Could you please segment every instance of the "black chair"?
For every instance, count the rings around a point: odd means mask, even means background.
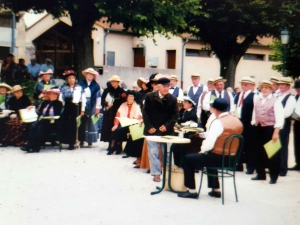
[[[230,135],[225,141],[223,145],[222,161],[222,165],[219,167],[207,167],[202,169],[201,177],[200,180],[200,184],[197,198],[199,198],[199,196],[202,184],[203,174],[205,174],[208,176],[220,178],[222,179],[222,203],[224,206],[224,178],[231,177],[233,178],[234,188],[236,200],[238,203],[238,199],[236,187],[235,176],[236,166],[239,161],[239,157],[240,157],[243,145],[243,136],[241,135]],[[207,169],[217,170],[219,174],[212,174],[208,173]],[[228,155],[224,155],[225,150],[227,145],[228,147]],[[233,147],[233,142],[239,142],[234,145]],[[233,155],[232,152],[237,152]]]

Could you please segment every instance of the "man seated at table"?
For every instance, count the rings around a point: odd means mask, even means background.
[[[228,113],[228,104],[226,100],[217,97],[211,105],[212,111],[215,115],[216,119],[212,122],[210,127],[206,134],[206,138],[203,142],[201,148],[202,153],[186,155],[183,160],[184,176],[184,184],[188,189],[187,191],[181,194],[178,194],[178,197],[189,198],[197,198],[197,194],[196,190],[194,174],[195,169],[201,169],[204,167],[220,167],[222,164],[222,159],[223,145],[225,140],[230,136],[236,134],[242,134],[243,126],[239,119],[233,116]],[[213,189],[208,193],[211,197],[215,197],[220,198],[222,194],[218,191],[219,187],[219,183],[218,178],[208,176],[208,187]],[[209,174],[217,174],[217,170],[208,170]],[[228,155],[228,150],[226,147],[224,155]],[[236,149],[232,149],[230,154],[235,153]]]

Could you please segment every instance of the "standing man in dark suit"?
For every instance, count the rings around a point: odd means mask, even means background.
[[[294,167],[287,169],[290,170],[300,171],[300,132],[300,115],[298,115],[298,118],[294,121],[294,125],[293,129],[294,133],[294,148],[295,160],[296,164]],[[300,93],[300,81],[299,79],[295,81],[294,86],[295,89],[297,94],[296,95],[295,97],[296,101],[295,112],[299,111],[300,107],[300,97],[299,99]]]
[[[178,115],[177,98],[170,94],[169,95],[170,81],[168,78],[161,78],[157,81],[158,85],[158,90],[147,94],[145,100],[143,111],[143,118],[145,126],[144,131],[144,135],[159,135],[157,136],[171,135],[173,134],[174,126],[177,121]],[[159,157],[159,144],[162,148],[162,152],[164,155],[164,145],[156,142],[147,141],[148,148],[148,152],[150,160],[151,175],[154,176],[154,182],[160,182],[161,167]]]
[[[246,163],[247,170],[246,174],[253,174],[255,167],[254,153],[252,147],[254,131],[254,127],[251,123],[254,103],[258,96],[253,93],[252,90],[255,85],[255,80],[250,77],[243,77],[241,81],[241,86],[242,92],[240,92],[235,96],[234,101],[236,111],[236,115],[241,121],[243,125],[244,129],[242,134],[244,138],[244,143],[241,155],[236,170],[239,171],[243,171],[243,163]]]
[[[192,83],[193,85],[188,88],[187,93],[188,97],[189,97],[197,104],[198,104],[199,98],[203,92],[208,90],[206,86],[200,84],[200,74],[197,73],[193,73],[191,76]],[[197,109],[197,106],[196,107]]]

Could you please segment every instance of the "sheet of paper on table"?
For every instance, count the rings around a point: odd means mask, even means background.
[[[125,118],[121,117],[116,117],[114,118],[118,119],[122,127],[124,127],[132,125],[139,123],[139,121],[140,120],[127,118],[123,117]]]
[[[265,144],[264,147],[266,151],[268,158],[270,158],[274,155],[279,151],[281,147],[281,143],[279,137],[275,143],[273,140],[272,140]]]
[[[139,127],[139,124],[137,124],[129,126],[130,135],[131,135],[133,141],[140,139],[144,137],[144,122],[141,127],[140,125]]]
[[[19,111],[21,119],[24,123],[28,123],[32,122],[37,121],[38,116],[36,112],[35,107],[34,107],[30,109],[20,109]]]

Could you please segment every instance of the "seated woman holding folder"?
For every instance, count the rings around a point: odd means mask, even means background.
[[[26,146],[20,149],[29,153],[39,152],[41,146],[46,140],[47,134],[54,130],[60,129],[58,125],[57,126],[58,121],[57,117],[60,117],[63,106],[62,102],[57,99],[61,91],[57,88],[53,88],[45,91],[49,99],[42,102],[40,109],[38,113],[40,120],[36,122],[34,122],[30,128],[28,142]]]
[[[140,107],[135,101],[136,92],[134,91],[127,91],[126,94],[126,102],[122,103],[119,108],[116,114],[116,117],[123,118],[137,119],[140,120],[142,119],[142,115]],[[122,127],[118,124],[120,124],[119,120],[115,117],[114,124],[114,125],[111,130],[112,130],[112,139],[110,149],[106,155],[110,155],[116,152],[116,154],[120,154],[122,150],[122,145],[121,147],[122,142],[127,140],[127,133],[129,133],[129,128],[128,126],[124,127]]]
[[[30,100],[23,92],[23,88],[19,85],[16,85],[12,87],[11,92],[13,95],[8,101],[8,109],[14,111],[10,114],[9,118],[11,118],[5,122],[5,128],[1,127],[1,129],[5,129],[5,133],[4,137],[1,142],[2,142],[2,147],[7,147],[8,145],[19,146],[23,145],[27,140],[28,137],[27,132],[29,124],[26,124],[21,121],[19,110],[22,109],[31,108],[32,104]]]

